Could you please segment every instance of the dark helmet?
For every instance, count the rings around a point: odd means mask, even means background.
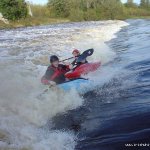
[[[56,55],[52,55],[50,58],[50,63],[52,63],[56,61],[59,61],[59,59]]]

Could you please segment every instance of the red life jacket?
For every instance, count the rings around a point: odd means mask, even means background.
[[[46,85],[49,84],[49,80],[56,82],[58,84],[59,84],[65,81],[65,77],[64,74],[69,71],[69,66],[62,65],[60,64],[57,68],[51,65],[52,66],[49,66],[47,70],[45,75],[42,77],[41,82]],[[50,76],[46,75],[49,74],[50,74]]]
[[[54,69],[54,74],[50,77],[50,81],[51,79],[52,81],[56,78],[65,73],[63,69],[62,71],[62,68],[58,67],[58,68],[52,66],[53,71]]]

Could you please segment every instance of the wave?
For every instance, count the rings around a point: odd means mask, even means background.
[[[46,88],[39,83],[41,75],[44,73],[46,67],[45,64],[48,64],[47,55],[56,54],[62,58],[69,57],[73,48],[77,48],[82,51],[89,48],[95,48],[95,53],[89,61],[95,60],[100,60],[104,64],[114,59],[116,54],[107,46],[106,42],[116,37],[115,33],[119,31],[122,27],[127,25],[127,23],[120,21],[103,21],[101,22],[90,22],[66,24],[55,26],[48,26],[10,30],[5,32],[0,38],[5,39],[1,45],[3,53],[0,56],[0,68],[2,73],[0,75],[1,82],[0,95],[1,95],[0,102],[0,147],[3,149],[7,148],[14,149],[19,149],[23,148],[37,150],[74,150],[76,143],[76,135],[70,131],[52,130],[53,124],[50,119],[59,114],[65,114],[69,110],[76,109],[84,104],[84,99],[75,91],[71,91],[70,93],[66,93],[55,91],[50,91],[43,95],[42,99],[38,99],[37,96]],[[46,122],[50,122],[48,126]]]

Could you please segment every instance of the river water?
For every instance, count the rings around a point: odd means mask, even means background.
[[[150,147],[148,146],[150,139],[150,55],[150,20],[142,20],[113,21],[86,22],[82,23],[71,23],[55,25],[21,28],[10,30],[0,30],[0,77],[1,81],[0,92],[0,149],[4,149],[15,150],[19,149],[36,150],[72,150],[76,149],[81,150],[120,150],[129,148],[126,144],[131,144],[130,148],[148,150]],[[66,93],[55,91],[48,91],[40,100],[38,96],[46,87],[40,84],[40,78],[44,73],[49,60],[49,56],[56,53],[61,59],[70,57],[73,48],[77,48],[83,51],[90,48],[95,48],[95,53],[88,61],[96,61],[100,60],[103,66],[95,72],[88,75],[94,82],[94,86],[88,91],[80,95],[74,90]],[[139,146],[140,143],[147,144],[146,146]]]

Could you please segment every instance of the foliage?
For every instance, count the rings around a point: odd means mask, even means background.
[[[119,15],[122,15],[123,13],[123,4],[119,1],[121,0],[110,0],[112,1],[108,0],[105,0],[101,1],[99,8],[103,11],[99,14],[100,16],[103,12],[103,17],[106,17],[107,15],[107,19],[117,19]]]
[[[146,16],[144,17],[149,16],[150,16],[150,12],[144,9],[138,8],[125,8],[124,12],[125,18],[130,18],[134,17],[138,18]]]
[[[134,8],[138,7],[136,3],[133,2],[133,0],[127,0],[127,3],[125,3],[125,6],[131,8],[131,7]]]
[[[135,4],[133,0],[127,0],[127,3],[124,4],[120,1],[122,0],[49,0],[48,5],[48,6],[51,16],[55,17],[59,17],[68,18],[72,21],[81,21],[85,20],[86,21],[91,20],[110,19],[121,19],[130,18],[133,16],[150,16],[150,11],[148,11],[148,8],[150,8],[149,2],[150,0],[141,0],[141,4],[139,7],[137,4]],[[143,5],[142,3],[143,1],[144,3]]]
[[[10,21],[10,27],[30,26],[37,25],[53,23],[65,22],[72,21],[85,21],[111,19],[117,19],[138,18],[150,18],[150,0],[141,0],[140,5],[135,4],[133,0],[128,0],[127,3],[123,4],[120,0],[49,0],[47,5],[40,5],[30,4],[33,16],[31,17],[27,15],[28,11],[28,7],[24,0],[0,0],[0,11],[4,16],[6,18],[13,21]],[[2,24],[2,22],[0,22],[0,27],[3,26],[7,26]]]
[[[53,15],[57,17],[68,17],[69,16],[70,8],[70,1],[68,0],[51,0],[48,2],[48,6],[50,7],[51,12],[55,12],[53,13],[50,14]]]
[[[123,5],[120,1],[120,0],[81,0],[49,0],[48,5],[50,12],[54,17],[67,17],[71,19],[73,21],[90,20],[109,19],[117,19],[119,15],[120,16],[121,16],[123,12]]]
[[[24,0],[1,0],[0,3],[0,11],[6,19],[11,20],[17,20],[23,18],[25,18],[26,17],[28,12],[27,5]]]
[[[149,9],[150,7],[150,0],[141,0],[140,5],[141,8],[144,8]]]
[[[84,12],[82,10],[73,8],[73,9],[70,10],[69,20],[70,19],[72,21],[83,21],[84,16]]]
[[[47,6],[48,5],[39,5],[31,4],[30,6],[32,11],[33,17],[36,18],[41,18],[50,17],[49,10]]]

